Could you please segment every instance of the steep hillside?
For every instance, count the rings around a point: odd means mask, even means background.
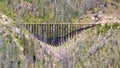
[[[0,63],[2,68],[16,68],[14,67],[23,68],[45,68],[43,67],[52,68],[63,68],[82,68],[86,67],[91,68],[98,68],[96,67],[105,68],[109,67],[114,68],[119,68],[120,64],[119,62],[120,56],[120,24],[117,23],[113,24],[106,24],[103,26],[100,25],[96,27],[84,31],[80,34],[74,38],[63,44],[62,46],[56,47],[51,46],[41,42],[38,40],[34,38],[34,36],[29,33],[26,29],[22,28],[22,32],[20,28],[16,27],[17,26],[13,24],[10,22],[14,22],[11,19],[6,16],[2,14],[1,13],[0,24],[0,61],[1,59]]]
[[[17,27],[17,26],[12,23],[13,22],[12,19],[8,18],[6,15],[2,14],[0,14],[1,18],[0,16],[0,67],[3,68],[16,68],[14,67],[23,68],[21,67],[26,68],[34,68],[36,67],[41,68],[39,67],[43,68],[44,64],[44,62],[46,62],[48,57],[53,56],[55,60],[56,59],[58,59],[54,61],[57,61],[59,60],[59,54],[56,52],[54,52],[54,48],[53,48],[49,46],[44,43],[41,42],[34,38],[34,36],[30,34],[27,30],[23,28],[21,29]]]
[[[65,0],[67,1],[61,0],[34,0],[23,0],[0,0],[0,68],[119,68],[120,66],[120,5],[119,0],[89,0],[90,1],[88,4],[87,0],[81,1],[83,0],[74,0],[76,1],[70,0]],[[29,23],[38,22],[36,23],[51,22],[55,23],[68,22],[78,22],[79,18],[80,19],[79,23],[101,23],[101,25],[97,25],[97,26],[83,31],[75,37],[66,42],[65,42],[60,46],[55,47],[55,46],[48,45],[36,39],[29,31],[22,27],[20,27],[22,22],[23,23],[27,22]],[[100,11],[96,5],[97,3],[94,5],[92,5],[93,1],[99,1],[103,4],[100,6],[104,6],[106,1],[107,1],[107,6],[102,8]],[[25,9],[23,12],[20,8],[17,12],[17,7],[21,7]],[[81,11],[79,6],[81,6],[81,4],[85,11]],[[95,15],[98,15],[99,20],[95,20]],[[7,2],[5,1],[9,1],[9,3]],[[93,8],[94,6],[94,10],[93,12]]]
[[[5,14],[14,20],[16,20],[16,19],[19,14],[21,18],[21,22],[24,23],[52,23],[50,22],[57,23],[74,23],[72,22],[77,23],[77,22],[81,23],[85,23],[94,22],[96,21],[91,17],[94,17],[97,13],[99,16],[99,12],[100,10],[100,14],[102,10],[103,14],[111,15],[115,13],[118,14],[119,14],[120,9],[120,5],[119,0],[118,1],[116,0],[86,0],[82,1],[84,0],[78,0],[77,2],[77,0],[73,2],[72,0],[68,0],[64,1],[65,0],[57,1],[48,0],[42,1],[43,0],[39,1],[37,0],[33,1],[29,0],[23,0],[25,1],[21,0],[19,1],[15,0],[11,0],[5,1],[7,0],[2,0],[0,3],[0,12],[4,13]],[[100,20],[101,22],[101,19]]]

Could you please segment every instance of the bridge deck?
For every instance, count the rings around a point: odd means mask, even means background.
[[[55,25],[56,24],[61,25],[65,25],[63,24],[68,25],[72,25],[70,24],[76,25],[74,24],[83,25],[83,24],[86,25],[92,24],[97,25],[101,23],[22,23],[25,24],[43,24],[48,25],[50,24]]]

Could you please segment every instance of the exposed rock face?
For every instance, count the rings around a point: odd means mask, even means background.
[[[0,24],[9,24],[13,22],[13,20],[9,18],[5,15],[1,13],[0,14]]]
[[[14,33],[20,34],[21,31],[22,30],[16,27],[13,27],[12,30]]]
[[[113,14],[102,14],[101,21],[100,20],[101,23],[112,22],[119,22],[120,24],[120,16],[115,13],[111,13]]]
[[[120,23],[120,15],[117,13],[111,12],[113,13],[104,13],[100,12],[99,11],[98,16],[100,19],[95,23],[111,23],[116,22]],[[91,18],[94,22],[96,17],[93,15],[91,15]]]
[[[0,24],[3,25],[11,25],[13,21],[11,18],[9,18],[5,15],[1,13],[0,14]],[[16,27],[12,27],[11,30],[15,33],[20,34],[21,31],[22,30]]]

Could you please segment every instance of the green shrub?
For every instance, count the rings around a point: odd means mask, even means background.
[[[20,39],[19,38],[20,45],[25,46],[26,46],[27,41],[25,36],[24,33]]]
[[[114,23],[112,26],[113,29],[117,29],[120,25],[118,23]]]

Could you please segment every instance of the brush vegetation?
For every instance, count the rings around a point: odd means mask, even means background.
[[[116,22],[116,23],[111,24],[97,25],[97,26],[81,32],[80,34],[66,42],[61,45],[62,46],[57,47],[51,46],[44,43],[38,40],[24,28],[20,28],[20,23],[26,23],[24,22],[31,23],[41,23],[45,22],[50,23],[50,22],[54,23],[71,22],[76,22],[80,21],[85,22],[89,22],[89,18],[84,19],[80,20],[80,17],[88,12],[89,14],[92,10],[91,9],[95,6],[94,10],[95,9],[94,13],[98,11],[98,9],[95,5],[91,4],[94,2],[87,2],[87,0],[59,0],[24,0],[25,2],[21,0],[0,0],[0,12],[6,15],[10,18],[14,19],[13,20],[12,24],[8,25],[4,25],[0,23],[0,68],[119,68],[120,66],[120,24]],[[27,7],[24,6],[25,10],[16,8],[19,3],[20,7],[20,3],[23,3],[29,5],[29,7],[33,9],[32,10]],[[22,33],[16,33],[14,29],[16,28],[22,30]],[[106,2],[110,3],[114,1],[114,2],[120,2],[120,0],[109,0]],[[91,1],[107,1],[105,0],[88,0]],[[82,5],[84,7],[79,7]],[[78,10],[81,8],[83,10]],[[2,16],[0,16],[1,20]]]

